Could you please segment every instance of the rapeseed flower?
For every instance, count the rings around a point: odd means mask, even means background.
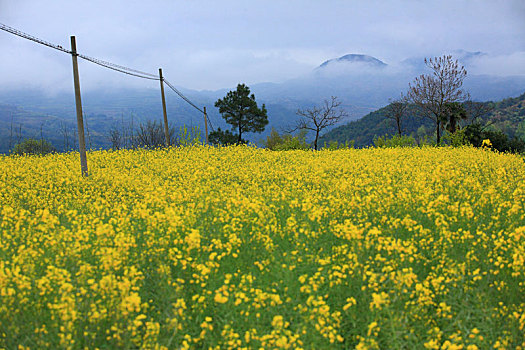
[[[79,176],[77,153],[38,157],[0,156],[0,348],[268,348],[415,348],[444,349],[525,348],[525,217],[525,164],[519,156],[472,148],[419,148],[273,152],[245,146],[219,147],[193,147],[150,150],[93,151],[88,154],[90,178]]]

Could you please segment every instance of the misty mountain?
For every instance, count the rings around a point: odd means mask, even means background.
[[[359,63],[367,65],[373,67],[382,68],[388,65],[378,59],[371,56],[360,54],[348,54],[341,57],[335,59],[331,59],[326,61],[319,66],[319,68],[325,68],[329,65],[336,63]]]
[[[389,100],[400,96],[417,75],[428,72],[422,57],[409,58],[399,62],[386,62],[371,56],[359,54],[348,54],[322,63],[308,74],[280,83],[267,82],[249,85],[258,103],[265,103],[268,110],[269,124],[263,134],[247,134],[248,140],[258,143],[275,127],[279,132],[295,125],[297,119],[296,112],[298,108],[310,108],[333,96],[337,96],[350,116],[344,123],[358,119],[388,104]],[[63,141],[76,131],[76,115],[73,91],[66,93],[53,93],[34,89],[10,90],[6,87],[0,87],[0,152],[5,152],[14,139],[12,130],[17,130],[21,137],[43,137],[51,141],[60,150],[69,142]],[[160,89],[101,89],[82,92],[83,109],[90,133],[88,143],[95,148],[109,146],[109,129],[139,124],[148,119],[162,119]],[[496,100],[518,95],[525,91],[525,75],[499,76],[477,73],[476,69],[487,54],[480,52],[470,52],[458,50],[452,56],[457,57],[469,72],[463,86],[471,94],[472,98],[479,101]],[[203,115],[166,88],[168,116],[169,123],[177,128],[185,125],[189,127],[198,126],[203,130]],[[216,100],[225,96],[234,86],[214,91],[197,91],[176,87],[198,106],[205,106],[214,128],[228,128],[214,106]]]

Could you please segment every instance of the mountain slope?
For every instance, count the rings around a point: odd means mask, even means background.
[[[321,143],[333,141],[343,142],[354,140],[356,147],[364,147],[372,145],[373,139],[377,136],[392,135],[397,132],[396,127],[392,121],[386,118],[386,109],[382,108],[369,114],[358,120],[335,128],[322,135],[321,139]],[[525,93],[517,97],[504,99],[498,102],[486,102],[485,104],[493,110],[478,120],[481,123],[492,129],[501,131],[511,138],[516,137],[525,138]],[[415,109],[409,109],[406,116],[403,120],[403,133],[416,136],[422,136],[425,134],[432,134],[435,126],[431,120],[427,118],[418,117]]]

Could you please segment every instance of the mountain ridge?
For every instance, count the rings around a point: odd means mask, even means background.
[[[372,56],[367,55],[363,54],[347,54],[338,58],[330,59],[322,63],[317,69],[326,67],[331,64],[338,63],[357,63],[369,65],[369,66],[382,68],[387,66],[387,64],[380,60]]]

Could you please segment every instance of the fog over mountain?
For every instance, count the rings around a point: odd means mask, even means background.
[[[345,63],[349,63],[356,64],[354,63],[363,64],[366,66],[378,68],[386,67],[387,65],[383,62],[373,57],[367,55],[359,54],[348,54],[341,57],[335,59],[331,59],[326,61],[319,66],[319,68],[327,68],[329,65]]]
[[[280,101],[300,101],[314,104],[332,96],[338,96],[350,111],[353,118],[357,118],[371,111],[388,104],[389,99],[398,97],[407,90],[408,84],[414,80],[418,75],[431,73],[424,63],[424,57],[414,57],[405,59],[399,62],[386,62],[378,58],[361,54],[348,54],[341,57],[328,60],[306,75],[280,84],[253,84],[253,90],[259,93],[261,98],[275,102]],[[519,74],[515,71],[508,75],[499,75],[483,73],[483,67],[498,58],[482,52],[470,52],[462,50],[458,50],[451,53],[469,71],[463,87],[469,92],[474,100],[497,100],[512,96],[517,96],[525,91],[525,70]]]
[[[309,73],[282,83],[261,83],[249,85],[258,103],[266,103],[270,123],[263,134],[248,135],[249,140],[257,142],[270,132],[272,127],[283,130],[293,125],[297,118],[295,113],[298,108],[308,108],[334,96],[339,97],[350,116],[345,122],[357,119],[387,104],[389,100],[398,97],[407,90],[408,84],[418,75],[429,72],[424,62],[424,57],[411,57],[398,62],[387,62],[382,59],[363,54],[348,54],[325,61]],[[70,125],[71,131],[75,129],[75,107],[72,93],[50,93],[34,88],[32,89],[0,90],[0,105],[16,107],[18,112],[13,113],[13,109],[0,110],[0,135],[5,135],[11,124],[21,125],[27,137],[40,135],[41,125],[43,134],[58,137],[58,125],[63,122]],[[160,91],[159,87],[144,89],[116,89],[108,88],[90,89],[82,94],[85,116],[98,139],[97,144],[108,145],[107,133],[111,125],[129,123],[132,115],[135,124],[147,119],[161,119]],[[507,75],[483,74],[483,69],[497,61],[498,57],[481,52],[471,52],[460,50],[451,53],[469,71],[463,87],[471,93],[472,99],[480,101],[497,100],[522,94],[525,90],[525,74],[511,74]],[[166,91],[170,124],[177,126],[199,126],[203,130],[203,116],[168,89]],[[214,127],[230,128],[224,122],[213,104],[235,86],[213,91],[199,91],[177,87],[198,106],[206,106]]]

